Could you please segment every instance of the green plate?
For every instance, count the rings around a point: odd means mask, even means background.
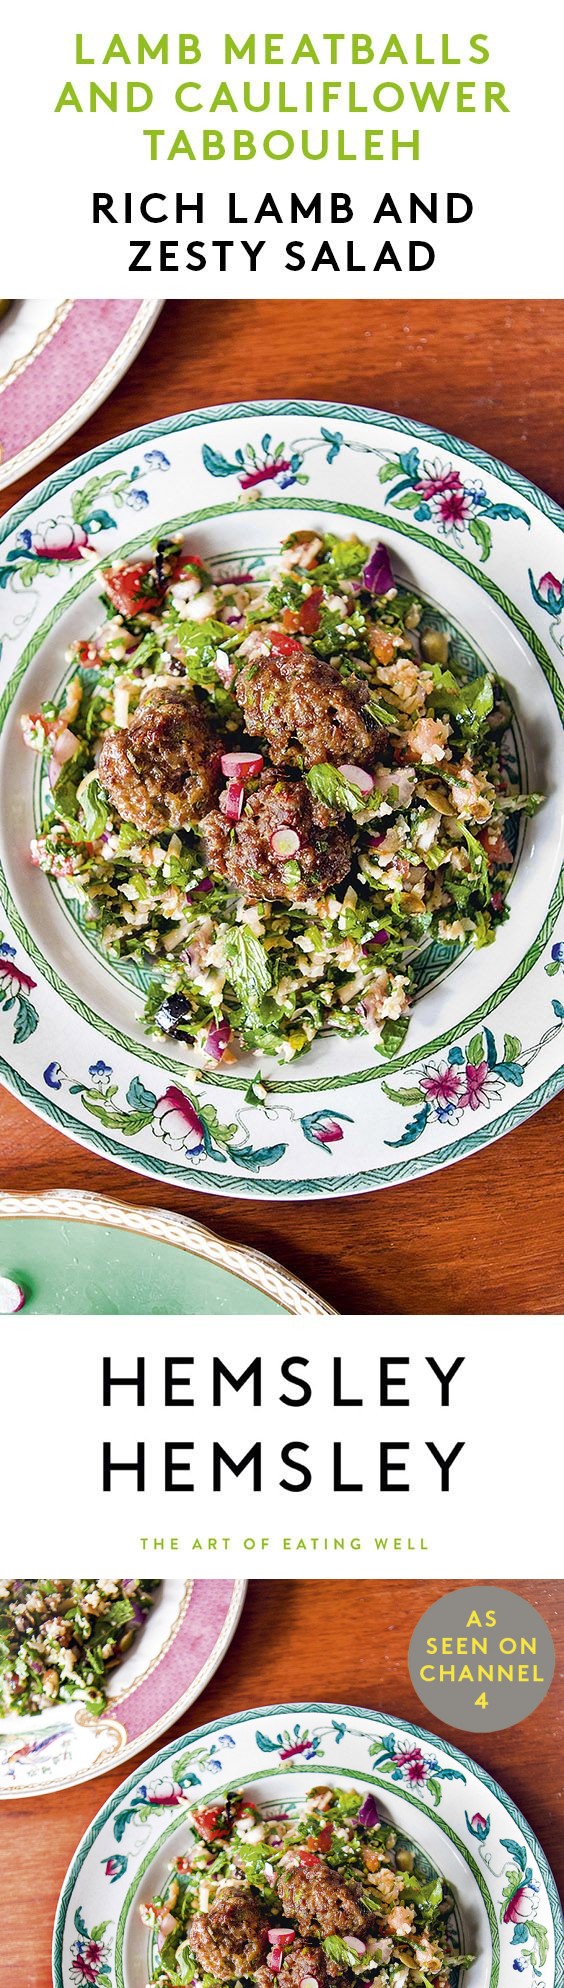
[[[25,1314],[140,1314],[275,1315],[327,1311],[327,1307],[292,1276],[260,1253],[227,1244],[196,1223],[163,1210],[140,1210],[90,1194],[60,1192],[38,1197],[0,1195],[0,1275],[15,1280],[25,1292]]]

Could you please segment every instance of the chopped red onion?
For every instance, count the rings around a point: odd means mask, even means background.
[[[231,1038],[231,1029],[228,1021],[223,1021],[210,1027],[204,1045],[205,1053],[216,1062],[220,1061]]]
[[[375,546],[363,572],[363,579],[364,587],[373,594],[384,595],[395,586],[389,555],[387,548],[379,541]]]
[[[365,1798],[358,1815],[358,1819],[362,1826],[366,1828],[372,1828],[376,1827],[379,1821],[379,1815],[375,1799],[371,1792]]]
[[[70,728],[66,727],[58,736],[49,763],[49,784],[53,789],[64,764],[73,757],[77,750],[79,741]]]
[[[186,903],[191,903],[196,896],[206,894],[214,890],[214,881],[210,878],[203,878],[196,884],[191,892],[186,894]]]
[[[390,938],[389,932],[382,927],[377,933],[371,936],[362,949],[364,953],[376,946],[381,946],[387,944]]]
[[[215,658],[215,667],[218,675],[225,688],[229,688],[232,684],[235,673],[235,667],[233,663],[229,658],[218,653]]]

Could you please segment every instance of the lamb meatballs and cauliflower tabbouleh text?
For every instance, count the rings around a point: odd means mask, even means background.
[[[32,859],[54,877],[111,958],[136,963],[150,979],[144,1014],[149,1033],[183,1039],[202,1067],[231,1057],[241,1047],[288,1061],[330,1028],[346,1036],[366,1033],[386,1056],[397,1052],[407,1029],[412,981],[410,957],[426,935],[457,946],[488,944],[507,914],[506,895],[515,844],[507,824],[516,810],[534,811],[540,797],[510,791],[499,748],[512,714],[501,683],[483,672],[469,679],[432,612],[416,595],[395,584],[387,548],[300,529],[286,539],[272,574],[262,582],[245,573],[219,580],[177,539],[159,540],[149,556],[105,568],[104,619],[92,637],[67,651],[69,674],[62,699],[23,719],[25,741],[47,762],[48,786],[41,831],[32,844]]]
[[[215,1984],[249,1981],[263,1988],[317,1988],[351,1988],[354,1979],[371,1988],[449,1988],[453,1970],[467,1967],[472,1959],[451,1949],[446,1925],[452,1906],[438,1877],[418,1874],[416,1854],[399,1843],[391,1824],[380,1820],[373,1795],[342,1788],[316,1787],[297,1813],[262,1814],[240,1790],[190,1813],[196,1840],[187,1854],[176,1857],[160,1895],[141,1906],[141,1917],[154,1938],[150,1988],[177,1988],[188,1982],[196,1988],[215,1988]]]

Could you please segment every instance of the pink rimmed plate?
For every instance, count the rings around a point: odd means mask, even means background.
[[[67,440],[103,402],[127,370],[148,335],[162,306],[158,300],[91,299],[62,301],[31,299],[12,303],[0,323],[0,489],[8,485],[42,461],[56,447]]]

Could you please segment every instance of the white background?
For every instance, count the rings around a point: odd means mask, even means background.
[[[561,1328],[557,1321],[450,1319],[237,1320],[236,1328],[222,1320],[24,1320],[3,1321],[3,1432],[0,1485],[5,1573],[34,1566],[53,1571],[96,1563],[112,1573],[127,1564],[139,1573],[329,1577],[541,1578],[563,1574],[561,1533]],[[263,1493],[253,1496],[248,1479],[225,1476],[222,1495],[210,1493],[212,1440],[240,1459],[260,1436],[263,1447]],[[222,1409],[211,1408],[211,1363],[214,1352],[238,1375],[255,1355],[262,1354],[263,1408],[254,1411],[250,1385],[238,1395],[226,1389]],[[195,1441],[194,1494],[163,1494],[164,1438]],[[195,1356],[194,1409],[163,1408],[163,1361],[166,1354]],[[410,1440],[410,1494],[380,1494],[377,1446],[382,1441]],[[102,1493],[102,1442],[111,1439],[115,1459],[132,1458],[141,1437],[146,1440],[147,1492],[137,1496],[132,1477],[117,1478],[111,1494]],[[409,1409],[379,1408],[379,1362],[382,1355],[409,1355]],[[278,1487],[282,1443],[307,1441],[314,1483],[307,1494],[284,1494]],[[280,1405],[282,1358],[307,1354],[313,1397],[309,1406],[291,1410]],[[146,1407],[138,1410],[132,1388],[114,1390],[112,1408],[102,1408],[102,1354],[111,1354],[113,1374],[133,1374],[138,1353],[146,1356]],[[332,1495],[332,1441],[340,1438],[350,1475],[365,1483],[364,1495]],[[431,1439],[445,1456],[459,1439],[467,1445],[453,1467],[451,1492],[441,1494],[439,1472],[424,1444]],[[441,1409],[439,1386],[424,1357],[432,1354],[446,1371],[459,1353],[466,1362],[452,1383],[452,1407]],[[282,1540],[359,1537],[361,1549],[284,1551]],[[343,1357],[343,1392],[364,1397],[363,1410],[332,1408],[333,1354]],[[141,1536],[179,1540],[178,1550],[141,1551]],[[192,1551],[193,1540],[229,1537],[228,1550]],[[373,1537],[388,1538],[388,1551],[375,1552]],[[253,1551],[242,1544],[249,1537],[260,1542]]]
[[[384,9],[327,7],[319,0],[287,0],[283,10],[256,4],[188,8],[173,0],[164,8],[134,7],[129,0],[101,0],[95,11],[64,0],[54,9],[31,4],[4,9],[1,31],[0,116],[0,230],[3,291],[11,295],[242,295],[535,297],[562,295],[561,124],[564,35],[562,10],[551,0],[538,0],[534,8],[504,0],[453,6],[445,0],[396,0]],[[337,164],[333,155],[319,165],[303,163],[299,153],[286,163],[192,164],[185,159],[151,166],[141,134],[144,124],[188,128],[195,145],[201,125],[299,129],[302,121],[317,131],[324,122],[334,134],[343,121],[340,115],[303,117],[185,114],[174,106],[175,82],[195,76],[201,83],[204,101],[224,75],[238,94],[246,77],[258,88],[264,75],[299,92],[310,75],[316,83],[322,73],[345,82],[354,76],[359,92],[382,79],[415,80],[474,79],[478,105],[486,78],[504,81],[511,114],[454,115],[451,111],[399,114],[407,134],[416,123],[421,131],[421,162]],[[201,274],[128,275],[127,238],[158,230],[90,225],[92,188],[112,191],[205,193],[205,229],[187,223],[187,234],[210,241],[215,236],[234,236],[236,246],[226,276],[218,275],[214,254]],[[380,53],[394,31],[412,52],[416,31],[424,32],[426,48],[439,49],[441,31],[449,30],[452,51],[466,53],[470,33],[488,33],[491,62],[447,69],[390,63],[383,72],[342,60],[337,69],[270,68],[223,63],[223,33],[228,26],[242,42],[249,32],[278,31],[283,26],[290,52],[304,29],[318,42],[323,32],[370,31]],[[326,227],[270,227],[254,279],[236,239],[240,234],[254,241],[266,232],[251,225],[258,203],[268,189],[283,206],[292,189],[305,198],[316,189],[349,191],[358,219],[330,234],[334,246],[344,257],[344,238],[354,238],[357,261],[367,260],[367,274],[284,273],[284,243],[301,235],[311,258]],[[436,243],[436,264],[428,274],[374,273],[373,216],[384,192],[391,191],[400,209],[410,191],[469,191],[476,217],[464,226],[415,229]],[[145,115],[54,113],[54,105],[68,77],[79,84],[146,77],[156,90],[157,104]],[[135,36],[142,29],[154,43],[163,30],[198,32],[206,54],[198,70],[137,66]],[[132,65],[74,69],[74,35],[82,30],[86,46],[99,58],[116,30],[132,50]],[[232,229],[225,222],[228,190],[238,192],[250,226]],[[382,227],[377,247],[389,233],[402,258],[411,229]],[[386,130],[399,119],[373,110],[369,122]],[[365,119],[348,117],[345,129],[358,140]],[[173,221],[163,232],[175,238],[180,232]]]

